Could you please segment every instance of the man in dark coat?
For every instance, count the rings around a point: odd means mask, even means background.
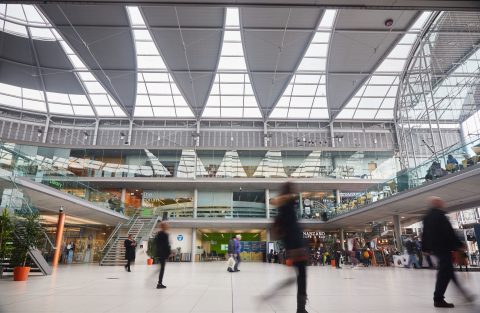
[[[125,253],[125,259],[127,260],[127,264],[125,265],[125,269],[129,272],[131,272],[130,266],[131,262],[135,260],[135,249],[137,244],[136,243],[131,234],[130,234],[126,240],[124,241]]]
[[[453,303],[447,303],[444,299],[444,294],[451,279],[457,287],[470,303],[473,299],[472,296],[469,296],[458,282],[455,276],[452,260],[452,251],[459,250],[462,246],[461,242],[456,236],[452,227],[443,210],[444,204],[443,200],[437,197],[430,198],[431,208],[424,218],[423,222],[422,251],[427,254],[432,253],[439,259],[437,278],[434,294],[434,307],[454,308]]]
[[[163,279],[165,268],[166,261],[171,253],[171,249],[169,241],[169,237],[167,232],[168,228],[168,224],[165,222],[160,222],[160,230],[157,234],[155,238],[156,252],[156,258],[158,258],[160,263],[160,267],[159,280],[156,289],[163,289],[167,287],[163,283]]]

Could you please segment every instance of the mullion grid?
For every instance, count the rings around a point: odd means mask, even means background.
[[[137,88],[137,96],[147,96],[152,114],[150,115],[141,109],[142,111],[135,110],[135,116],[174,117],[193,117],[193,113],[189,109],[187,103],[177,103],[176,96],[180,102],[183,98],[177,86],[175,89],[179,91],[174,93],[174,82],[157,47],[154,42],[151,34],[144,21],[140,24],[132,24],[133,33],[136,50],[137,62],[143,56],[153,57],[158,58],[158,66],[149,68],[145,67],[138,70],[138,76],[142,76],[142,81],[137,81],[137,87],[143,84],[144,88]],[[139,52],[138,48],[143,42],[155,45],[155,50],[149,53],[143,52]],[[168,85],[169,92],[157,92],[153,87],[158,84],[163,85],[163,89]],[[146,32],[144,38],[136,38],[135,30]],[[171,98],[171,105],[168,105],[167,100],[163,101],[164,96]],[[146,106],[137,102],[134,108]],[[167,80],[157,79],[166,75]],[[144,90],[147,92],[139,92],[139,90]],[[166,109],[171,109],[172,111],[167,112]],[[181,113],[181,109],[183,109],[183,115]],[[158,104],[156,98],[158,98]],[[152,78],[156,76],[157,78]]]
[[[306,54],[292,80],[290,81],[288,86],[277,105],[272,112],[271,117],[276,118],[283,118],[328,119],[328,107],[326,103],[326,95],[318,96],[319,88],[326,88],[325,74],[326,70],[325,65],[318,63],[324,67],[319,70],[317,69],[309,70],[307,65],[309,60],[321,60],[326,62],[327,58],[326,56],[315,56],[317,45],[324,45],[327,52],[331,38],[331,29],[329,28],[316,29],[316,34],[307,50]],[[295,88],[298,86],[316,86],[315,91],[311,94],[295,95]],[[313,98],[309,106],[292,106],[292,101],[295,101],[295,98]],[[318,79],[316,83],[312,82],[304,82],[298,83],[296,79],[302,76],[305,77],[311,76],[312,77],[318,76]],[[329,35],[327,40],[316,40],[315,37],[320,34],[325,34],[326,32]],[[324,98],[325,105],[314,107],[316,100]],[[292,113],[296,112],[301,113],[301,109],[304,112],[308,111],[308,115],[300,116],[295,116]],[[312,116],[313,109],[321,115],[325,114],[327,116]],[[288,104],[285,106],[281,101],[288,98]],[[289,95],[286,93],[290,89]],[[285,111],[285,114],[280,113]]]
[[[224,38],[218,68],[212,89],[204,111],[204,117],[230,118],[234,118],[238,117],[243,118],[248,117],[252,118],[261,117],[261,114],[253,92],[246,67],[243,50],[235,51],[233,54],[232,51],[225,51],[225,47],[230,44],[237,44],[243,49],[239,24],[235,23],[231,24],[227,21],[225,27],[224,32],[229,32],[232,36],[228,39]],[[229,8],[227,12],[227,19],[230,14],[239,15],[238,9],[231,9]],[[232,60],[241,58],[241,67],[228,61]],[[231,92],[237,85],[241,85],[242,93]],[[237,100],[236,97],[241,97],[241,102],[237,105],[230,102]],[[251,85],[247,94],[247,84]],[[242,78],[240,79],[233,78],[237,76]]]

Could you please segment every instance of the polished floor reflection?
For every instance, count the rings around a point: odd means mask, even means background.
[[[258,302],[259,296],[281,279],[293,274],[292,269],[282,265],[255,263],[241,263],[241,272],[231,274],[226,271],[224,261],[210,263],[168,263],[164,282],[168,288],[163,290],[155,289],[158,270],[156,266],[137,265],[133,267],[131,274],[126,272],[120,267],[100,267],[96,265],[77,265],[60,267],[55,275],[48,277],[31,277],[27,283],[13,282],[8,279],[0,280],[0,312],[102,313],[193,312],[233,312],[237,313],[270,312],[295,312],[295,286],[284,290],[279,295],[263,304]],[[432,295],[436,272],[429,270],[411,270],[400,268],[367,268],[335,270],[329,267],[310,267],[308,273],[308,286],[309,300],[307,307],[309,312],[347,313],[382,312],[397,313],[412,312],[418,313],[437,312],[448,312],[463,313],[480,312],[480,306],[464,304],[461,296],[457,294],[453,285],[449,287],[446,296],[448,301],[455,303],[455,309],[434,309],[432,303]],[[480,294],[480,272],[457,273],[459,280],[475,294]]]

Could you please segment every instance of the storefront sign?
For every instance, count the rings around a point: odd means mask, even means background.
[[[49,182],[48,182],[50,186],[54,187],[55,188],[60,189],[64,186],[61,183],[55,180],[49,180]]]
[[[340,192],[340,196],[343,198],[354,198],[358,197],[362,195],[362,193],[356,192]]]
[[[324,239],[326,236],[325,232],[306,231],[305,231],[303,233],[303,237],[307,239],[317,238]]]

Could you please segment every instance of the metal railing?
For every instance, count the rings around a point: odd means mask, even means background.
[[[431,181],[444,177],[450,174],[460,172],[471,166],[479,166],[480,160],[480,154],[477,155],[467,156],[466,151],[472,147],[480,149],[480,138],[477,138],[467,143],[460,143],[442,151],[442,153],[438,153],[433,157],[425,161],[417,167],[401,171],[394,177],[382,183],[371,186],[360,193],[356,198],[329,209],[328,217],[333,218],[361,208],[369,204],[385,199],[394,195],[420,186]],[[466,157],[460,163],[457,159],[458,164],[452,163],[447,163],[447,155]]]

